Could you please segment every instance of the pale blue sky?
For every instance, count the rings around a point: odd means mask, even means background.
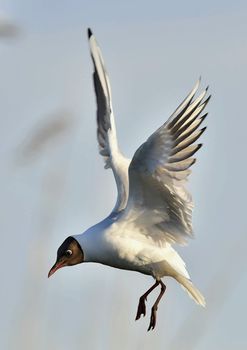
[[[246,119],[247,5],[245,1],[172,2],[166,1],[25,1],[0,1],[0,10],[20,27],[19,37],[9,39],[0,38],[1,143],[1,239],[2,243],[1,286],[1,349],[60,349],[152,349],[191,350],[245,349],[247,344],[245,330],[246,290],[247,286],[245,245],[247,240],[245,219],[246,201]],[[81,232],[107,215],[115,202],[115,186],[111,172],[103,170],[103,163],[97,152],[95,116],[95,101],[91,77],[92,69],[86,35],[88,25],[92,28],[102,49],[112,84],[114,109],[121,148],[128,157],[159,126],[166,120],[201,74],[203,87],[209,84],[213,97],[208,108],[207,131],[203,136],[204,147],[200,151],[189,184],[195,201],[194,226],[196,238],[186,248],[178,248],[186,262],[194,282],[206,295],[209,307],[204,311],[194,304],[174,281],[167,280],[167,292],[159,311],[157,330],[150,334],[146,333],[148,318],[134,322],[138,298],[152,283],[151,278],[135,273],[115,270],[97,265],[84,265],[60,271],[49,281],[46,276],[59,245],[66,236]],[[27,164],[20,161],[20,155],[31,134],[60,111],[71,114],[73,121],[71,129],[62,137],[50,142]]]

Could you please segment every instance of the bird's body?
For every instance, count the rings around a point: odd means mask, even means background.
[[[143,235],[141,226],[139,228],[125,217],[124,213],[119,213],[111,215],[101,222],[93,226],[82,234],[73,236],[84,249],[84,262],[95,262],[121,269],[137,271],[146,275],[150,275],[159,280],[165,276],[170,276],[174,277],[180,274],[189,279],[188,271],[186,271],[184,262],[169,243],[157,244],[147,236]]]
[[[145,300],[150,292],[160,284],[161,291],[152,309],[149,330],[155,328],[157,306],[166,288],[161,278],[165,276],[170,276],[177,280],[196,302],[201,305],[205,306],[205,299],[192,283],[184,262],[172,246],[174,243],[185,244],[188,238],[192,236],[192,211],[193,205],[192,198],[185,187],[186,182],[191,171],[189,168],[196,162],[193,156],[202,145],[194,143],[207,128],[198,129],[207,114],[200,116],[209,101],[210,96],[204,100],[207,93],[207,88],[195,99],[195,95],[199,87],[200,80],[167,121],[144,142],[137,150],[131,160],[126,158],[119,149],[112,106],[111,91],[101,52],[90,29],[88,32],[91,54],[94,66],[93,80],[96,94],[97,110],[97,135],[100,153],[105,159],[105,168],[111,168],[115,178],[118,191],[117,200],[112,212],[106,219],[88,229],[84,233],[68,237],[58,250],[57,260],[49,275],[55,272],[58,268],[84,262],[92,262],[99,263],[116,268],[136,271],[153,277],[157,282],[140,298],[136,319],[146,314]]]

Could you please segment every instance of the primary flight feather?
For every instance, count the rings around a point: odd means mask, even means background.
[[[117,201],[110,215],[104,220],[78,235],[69,236],[58,249],[56,262],[49,272],[49,277],[61,267],[70,266],[84,262],[95,262],[122,269],[137,271],[153,277],[155,282],[148,291],[140,297],[137,311],[136,319],[146,315],[146,298],[157,286],[161,287],[160,293],[151,310],[151,315],[148,330],[154,329],[156,322],[156,315],[159,302],[165,291],[166,287],[161,278],[165,276],[170,276],[177,280],[181,285],[198,304],[205,306],[205,298],[192,283],[184,262],[171,245],[175,243],[185,244],[188,238],[192,236],[192,214],[193,204],[191,195],[186,189],[185,185],[195,160],[194,156],[201,146],[197,141],[206,128],[199,128],[208,113],[203,112],[210,98],[207,95],[208,87],[196,97],[200,83],[200,78],[195,86],[166,122],[145,141],[137,150],[131,160],[126,158],[119,149],[114,118],[110,85],[101,52],[92,31],[88,29],[89,45],[94,68],[93,79],[96,96],[97,108],[97,137],[100,153],[104,159],[106,169],[111,168],[115,178],[118,192]]]

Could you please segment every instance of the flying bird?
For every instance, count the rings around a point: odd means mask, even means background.
[[[192,90],[163,125],[150,136],[137,150],[132,159],[127,159],[119,149],[114,118],[110,84],[100,49],[92,32],[88,28],[88,37],[94,69],[93,77],[97,106],[97,137],[99,148],[99,153],[103,156],[106,169],[111,168],[115,178],[118,194],[115,206],[109,216],[102,221],[91,227],[81,234],[69,236],[58,249],[56,262],[49,272],[48,277],[61,268],[87,262],[99,263],[121,269],[136,271],[154,277],[155,283],[140,297],[136,316],[136,320],[146,315],[146,301],[148,296],[156,287],[160,286],[160,292],[152,308],[148,331],[155,328],[158,305],[167,287],[161,279],[166,276],[173,277],[199,305],[205,306],[205,299],[198,289],[194,286],[186,269],[185,263],[172,246],[174,243],[183,245],[193,236],[192,229],[192,214],[193,204],[191,195],[186,189],[185,184],[191,172],[190,168],[196,160],[193,156],[202,145],[195,143],[207,127],[199,128],[207,115],[202,113],[211,97],[206,97],[208,88],[196,96],[200,82],[200,78]]]

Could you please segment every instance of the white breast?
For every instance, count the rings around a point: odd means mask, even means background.
[[[137,231],[135,226],[131,227],[131,223],[126,224],[108,217],[107,219],[92,227],[82,234],[74,237],[80,244],[84,252],[85,262],[95,262],[122,269],[133,270],[159,278],[166,275],[173,276],[177,272],[188,278],[188,274],[185,268],[185,264],[173,248],[168,244],[160,246],[151,239],[142,235],[141,233]]]

